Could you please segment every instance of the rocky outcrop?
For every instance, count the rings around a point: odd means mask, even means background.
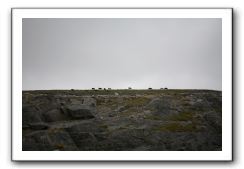
[[[70,119],[71,119],[68,115],[64,114],[63,110],[61,109],[63,108],[55,108],[50,110],[45,112],[45,110],[42,114],[44,121],[48,122],[63,121]]]
[[[66,109],[66,110],[73,119],[88,119],[95,118],[94,114],[93,116],[94,112],[94,108],[89,107],[91,106],[85,105],[74,104],[74,105],[67,106]]]
[[[106,90],[40,91],[29,91],[23,92],[22,124],[23,144],[22,150],[26,151],[126,151],[222,151],[222,95],[220,91],[198,90],[157,90]]]

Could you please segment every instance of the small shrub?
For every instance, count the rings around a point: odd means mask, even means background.
[[[154,130],[168,132],[166,131],[173,132],[192,132],[196,131],[197,128],[196,128],[195,124],[191,123],[187,124],[184,125],[179,123],[174,122],[172,123],[171,123],[159,126],[155,128],[154,129]]]
[[[193,113],[189,112],[180,112],[180,113],[169,116],[169,120],[176,121],[188,121],[193,119]]]
[[[56,145],[57,149],[62,150],[64,149],[64,145],[62,144],[58,144]]]

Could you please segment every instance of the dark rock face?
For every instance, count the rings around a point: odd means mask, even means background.
[[[222,92],[205,90],[153,90],[105,90],[96,91],[92,90],[84,91],[39,91],[23,92],[22,124],[23,138],[23,151],[222,151]]]
[[[22,120],[22,125],[24,126],[28,126],[29,123],[42,122],[41,117],[36,107],[34,106],[36,105],[27,104],[23,104],[22,113],[22,114],[24,118]]]
[[[69,116],[65,115],[62,111],[61,109],[52,109],[52,110],[45,112],[44,111],[42,115],[44,120],[44,121],[48,122],[63,121],[68,120],[69,118]]]
[[[94,109],[87,105],[82,105],[77,104],[68,106],[67,107],[66,109],[67,111],[70,115],[72,118],[77,119],[86,119],[95,118],[93,114],[94,113]]]
[[[79,149],[77,147],[68,133],[62,130],[56,130],[58,131],[52,130],[54,131],[47,131],[43,130],[41,131],[33,132],[33,133],[26,135],[23,139],[23,150],[30,151],[48,151],[61,150],[74,151]]]
[[[29,126],[31,129],[36,130],[44,130],[49,128],[49,125],[47,123],[39,122],[37,123],[30,123]]]

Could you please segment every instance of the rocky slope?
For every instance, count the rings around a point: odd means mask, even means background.
[[[101,90],[63,90],[59,91],[52,90],[48,91],[23,91],[22,131],[23,137],[22,141],[23,145],[22,149],[26,151],[51,151],[55,150],[78,151],[122,151],[126,150],[133,151],[221,151],[222,147],[222,93],[218,91],[202,90],[109,90],[105,91]]]

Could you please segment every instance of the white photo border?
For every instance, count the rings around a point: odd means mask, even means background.
[[[12,61],[12,160],[15,161],[232,161],[232,148],[233,150],[232,141],[232,109],[232,37],[232,22],[233,8],[219,8],[215,9],[193,8],[189,9],[183,8],[103,8],[52,8],[12,8],[11,12],[12,16],[12,23],[11,27],[12,31],[11,53]],[[22,85],[22,18],[221,18],[222,20],[222,151],[22,151],[22,112]]]

